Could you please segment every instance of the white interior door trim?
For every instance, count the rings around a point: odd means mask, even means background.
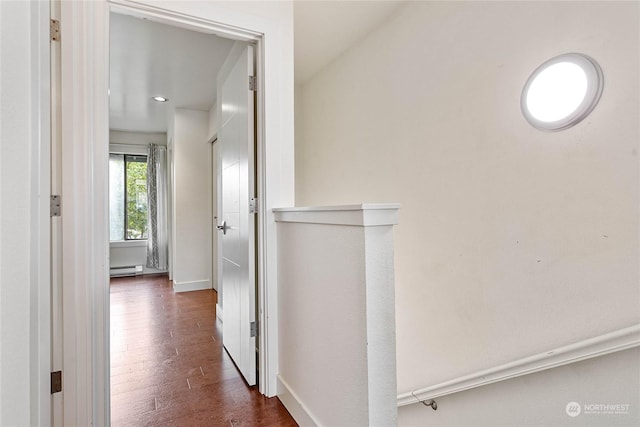
[[[30,272],[31,306],[30,345],[32,349],[32,357],[30,361],[31,393],[31,404],[30,425],[49,425],[51,421],[51,404],[50,383],[51,361],[51,301],[50,280],[51,268],[49,200],[51,180],[51,144],[50,51],[49,34],[48,30],[50,15],[48,2],[35,2],[30,5],[32,18],[31,25],[32,78],[31,83],[31,160],[31,198],[32,214],[31,219]]]
[[[259,230],[259,334],[263,343],[260,358],[260,391],[269,397],[277,394],[278,346],[276,227],[271,208],[294,204],[292,5],[275,3],[272,7],[285,11],[273,17],[259,17],[247,10],[221,2],[157,2],[158,7],[137,2],[103,0],[64,2],[61,15],[62,61],[62,152],[67,164],[63,169],[63,275],[64,297],[64,401],[65,425],[109,425],[109,407],[108,216],[108,125],[109,13],[112,8],[153,17],[160,21],[195,29],[207,29],[220,36],[256,42],[258,94],[257,103]],[[263,95],[264,87],[269,87],[269,97]],[[264,58],[274,58],[268,64]]]
[[[165,9],[155,6],[137,2],[133,3],[129,0],[106,0],[113,6],[112,10],[123,12],[133,16],[142,17],[163,23],[191,30],[204,32],[217,35],[225,38],[249,42],[259,40],[263,34],[259,31],[254,31],[250,29],[240,28],[218,21],[214,21]]]
[[[108,423],[109,411],[109,393],[108,226],[108,99],[108,10],[104,2],[63,2],[61,4],[61,118],[62,238],[63,376],[63,425],[92,425]]]

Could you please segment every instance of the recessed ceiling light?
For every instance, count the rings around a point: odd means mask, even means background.
[[[168,100],[168,98],[161,96],[154,96],[152,99],[157,102],[167,102]]]

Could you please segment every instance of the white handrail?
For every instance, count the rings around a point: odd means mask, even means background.
[[[505,380],[573,363],[640,346],[640,323],[634,325],[561,347],[468,375],[416,390],[399,394],[397,398],[397,406],[403,406],[424,401]]]

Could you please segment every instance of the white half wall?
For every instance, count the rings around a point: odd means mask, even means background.
[[[173,199],[174,225],[175,229],[173,247],[174,255],[173,274],[174,290],[179,291],[206,289],[211,289],[211,238],[212,234],[211,213],[211,147],[208,142],[209,120],[209,112],[184,109],[175,109],[173,132]]]
[[[398,204],[308,208],[275,209],[278,227],[280,347],[279,398],[301,426],[391,426],[396,424],[395,321],[393,258],[393,226],[397,224]]]
[[[296,142],[296,203],[303,205],[398,201],[403,207],[396,235],[396,287],[398,392],[409,392],[640,323],[638,144],[640,140],[639,4],[635,2],[485,2],[408,2],[387,21],[303,85],[296,112],[302,115],[303,134]],[[541,132],[528,125],[520,111],[520,94],[528,76],[545,60],[565,52],[582,52],[596,59],[604,70],[605,88],[599,104],[585,121],[563,132]],[[581,380],[595,390],[606,375],[587,375],[581,370]],[[637,379],[637,368],[627,360],[618,368]],[[561,424],[567,421],[562,410],[557,418],[550,412],[545,424]],[[541,391],[524,387],[518,391],[526,402]],[[501,406],[512,418],[504,424],[518,424],[516,407]],[[534,375],[515,384],[541,384]],[[428,407],[422,425],[431,419]],[[573,372],[571,367],[551,372]],[[485,393],[503,389],[485,387]],[[606,366],[594,361],[590,367]]]

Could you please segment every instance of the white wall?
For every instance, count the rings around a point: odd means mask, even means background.
[[[30,50],[29,7],[27,3],[1,2],[0,7],[0,51],[2,55],[0,66],[0,87],[2,92],[0,115],[1,122],[0,173],[0,288],[0,425],[17,425],[29,419],[30,401],[29,351],[30,317],[29,284],[31,278],[29,265],[30,253],[30,192],[32,188],[30,180],[30,147],[31,133],[30,110],[30,92],[31,64],[29,54]]]
[[[109,266],[112,268],[134,266],[142,266],[144,274],[158,273],[162,271],[160,270],[146,267],[147,255],[147,249],[146,240],[141,241],[130,241],[126,242],[110,243],[110,261]]]
[[[109,135],[110,144],[119,144],[142,145],[146,146],[152,143],[158,145],[167,146],[167,134],[162,132],[153,133],[147,132],[130,132],[126,131],[110,130]]]
[[[637,426],[640,420],[640,393],[638,389],[640,374],[640,350],[633,349],[506,381],[435,399],[439,407],[436,411],[419,404],[400,407],[398,425],[410,427],[437,426],[471,426],[475,427],[516,426],[563,426],[624,427]],[[567,415],[566,408],[570,402],[577,402],[583,411],[574,418]],[[619,409],[620,414],[608,414],[603,410],[591,405],[628,405]],[[591,408],[591,413],[587,413],[585,406]]]
[[[295,135],[296,146],[299,147],[305,146],[303,142],[305,129],[304,124],[303,96],[304,88],[304,84],[295,84],[294,105],[294,113]],[[300,176],[299,170],[301,165],[298,164],[296,168],[296,177]],[[296,154],[296,163],[298,163],[302,160]],[[297,184],[297,190],[302,190],[301,184]]]
[[[50,179],[49,64],[48,5],[28,2],[0,2],[0,127],[0,425],[45,425],[49,420],[51,397],[48,390],[51,370],[50,337],[51,314],[50,307],[50,259],[49,244],[50,228],[49,207]]]
[[[396,272],[398,391],[410,391],[633,324],[640,321],[638,259],[638,150],[639,130],[638,3],[599,2],[410,2],[378,29],[305,84],[302,89],[302,138],[296,141],[296,202],[299,206],[364,202],[401,202],[401,219],[396,231]],[[563,132],[543,133],[529,126],[520,113],[519,97],[527,77],[542,62],[563,52],[583,52],[597,59],[606,75],[603,97],[591,116],[578,126]],[[546,424],[567,421],[547,412]],[[630,376],[637,372],[634,364],[619,367]],[[627,382],[626,394],[637,397]],[[520,390],[525,399],[536,392]],[[564,377],[572,368],[556,371]],[[518,415],[504,406],[508,415]]]
[[[173,277],[175,290],[182,291],[211,288],[211,237],[212,233],[211,214],[211,162],[210,147],[208,143],[209,117],[208,112],[184,109],[175,109],[173,134],[174,220],[175,229],[173,246],[174,254]]]

